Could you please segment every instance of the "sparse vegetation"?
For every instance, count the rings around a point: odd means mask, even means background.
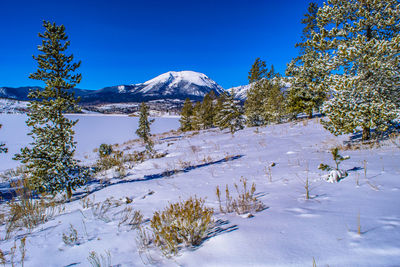
[[[122,177],[126,175],[126,169],[124,163],[124,156],[123,151],[113,150],[112,150],[111,146],[106,145],[102,144],[99,149],[99,158],[96,163],[96,167],[97,171],[105,171],[115,167],[115,171],[119,172],[119,176]]]
[[[150,226],[154,236],[154,243],[160,248],[164,255],[169,256],[177,254],[179,249],[182,245],[187,247],[200,245],[213,225],[213,210],[204,206],[204,200],[200,198],[192,197],[183,202],[172,203],[167,206],[165,210],[160,212],[155,212],[150,222]]]
[[[98,255],[95,251],[91,251],[87,259],[89,259],[88,260],[92,267],[110,267],[112,266],[111,261],[111,255],[110,251],[105,251],[105,255],[102,254]]]
[[[346,171],[338,169],[341,163],[341,162],[350,158],[349,156],[341,156],[339,153],[339,149],[336,147],[330,150],[334,161],[335,163],[335,167],[332,167],[326,164],[321,163],[318,168],[325,171],[329,171],[330,172],[327,178],[328,182],[336,182],[344,178],[345,176],[346,178],[348,174]]]
[[[18,229],[24,228],[31,230],[38,225],[43,223],[54,217],[58,213],[64,208],[60,205],[57,205],[57,203],[51,199],[46,201],[45,197],[34,199],[32,193],[29,189],[25,179],[18,182],[18,185],[13,185],[15,186],[18,197],[12,199],[11,201],[7,202],[8,210],[8,216],[6,219],[6,238],[9,238],[12,232]]]
[[[67,232],[62,234],[62,239],[64,243],[65,244],[69,246],[73,246],[77,244],[78,244],[78,233],[76,229],[74,228],[72,224],[70,224],[70,226]]]
[[[242,187],[240,190],[239,187],[235,182],[234,186],[236,190],[237,194],[237,198],[235,200],[231,195],[228,185],[226,185],[225,194],[225,207],[222,206],[221,193],[218,185],[216,189],[216,193],[219,204],[220,211],[223,213],[228,213],[235,212],[239,215],[245,214],[249,213],[249,214],[261,211],[266,208],[264,204],[255,196],[256,186],[254,182],[248,189],[247,180],[243,176],[240,180]]]

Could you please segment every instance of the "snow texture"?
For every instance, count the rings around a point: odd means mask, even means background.
[[[340,165],[349,175],[337,183],[327,183],[318,167],[321,162],[332,163],[330,149],[343,143],[349,136],[334,137],[315,121],[311,120],[306,123],[292,123],[245,129],[237,132],[233,135],[226,131],[213,130],[201,131],[198,135],[169,133],[155,136],[155,150],[168,153],[166,157],[150,160],[128,166],[127,176],[123,178],[114,177],[115,172],[106,172],[98,177],[103,182],[90,185],[88,198],[100,202],[112,197],[121,202],[120,206],[113,206],[99,218],[91,208],[84,208],[81,201],[75,200],[65,204],[65,210],[55,218],[33,229],[27,236],[25,266],[90,266],[87,258],[91,250],[104,255],[105,251],[110,251],[113,266],[142,266],[150,260],[152,265],[163,266],[313,266],[313,258],[317,266],[400,266],[400,185],[398,160],[400,156],[400,149],[389,141],[381,143],[379,148],[364,148],[346,151],[350,158]],[[141,211],[146,219],[151,218],[153,212],[163,209],[168,203],[187,199],[194,196],[206,198],[206,206],[214,208],[216,225],[212,235],[199,247],[181,250],[177,256],[167,260],[157,249],[151,248],[148,252],[149,257],[139,254],[135,240],[137,233],[126,226],[118,226],[122,210],[126,207]],[[216,185],[223,189],[228,183],[234,195],[233,183],[238,183],[242,176],[257,184],[257,196],[268,208],[251,216],[243,217],[237,215],[220,213],[215,192]],[[71,224],[78,232],[78,242],[71,247],[63,243],[62,235],[67,232]],[[10,239],[0,241],[0,246],[8,258],[12,246],[25,232],[21,229]],[[125,130],[114,125],[108,119],[103,122],[101,129],[112,135]],[[132,141],[119,146],[125,153],[143,148],[143,144]],[[86,130],[80,133],[89,140],[101,134],[99,129]],[[88,164],[97,158],[90,148],[84,162]],[[10,149],[17,144],[21,135],[17,134],[9,142]],[[305,200],[305,181],[309,181],[310,199]],[[5,225],[0,225],[0,237],[5,238]],[[133,201],[128,204],[124,201],[127,197]],[[19,249],[15,259],[19,260]],[[117,120],[121,117],[111,117]]]

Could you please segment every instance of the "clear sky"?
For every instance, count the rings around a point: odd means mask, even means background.
[[[113,85],[141,83],[167,71],[194,70],[205,74],[225,88],[247,84],[247,73],[257,56],[274,66],[283,75],[287,64],[298,52],[294,46],[300,39],[302,26],[300,22],[311,0],[151,0],[71,0],[62,1],[52,0],[29,1],[11,0],[0,0],[1,19],[0,28],[0,86],[17,87],[31,85],[44,86],[43,82],[28,79],[29,73],[36,71],[36,63],[31,57],[38,54],[37,47],[41,42],[37,32],[43,32],[42,21],[47,20],[65,25],[67,34],[71,43],[69,50],[82,64],[79,70],[83,76],[82,82],[76,87],[84,89],[98,89]]]

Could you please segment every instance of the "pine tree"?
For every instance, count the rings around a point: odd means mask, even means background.
[[[265,91],[263,85],[263,81],[268,72],[265,61],[260,60],[260,58],[257,58],[250,69],[248,79],[251,86],[247,94],[247,98],[244,105],[247,125],[251,127],[265,125],[264,119],[262,115],[263,111],[263,103],[266,96]]]
[[[201,102],[196,102],[193,109],[193,113],[191,117],[192,125],[193,130],[199,130],[204,129],[203,121],[202,119],[202,115]]]
[[[7,153],[8,151],[8,149],[6,148],[4,143],[0,143],[0,153]],[[0,123],[0,130],[2,126]]]
[[[193,106],[189,98],[186,98],[182,109],[180,121],[180,130],[183,131],[189,131],[193,130],[192,121],[193,110]]]
[[[225,91],[218,96],[216,100],[216,104],[214,110],[215,115],[214,118],[213,123],[215,127],[219,127],[217,119],[219,114],[223,108],[223,104],[226,102],[227,94]]]
[[[266,67],[266,62],[262,60],[258,57],[253,64],[248,74],[249,85],[250,84],[259,81],[265,77],[268,71],[268,70]]]
[[[265,125],[270,122],[279,122],[283,114],[284,108],[284,100],[283,95],[280,90],[280,81],[279,74],[275,73],[274,67],[272,64],[269,72],[266,67],[266,63],[258,58],[252,66],[249,72],[249,83],[251,83],[244,106],[245,108],[246,122],[249,127]]]
[[[326,88],[322,82],[322,78],[327,74],[323,70],[313,67],[314,62],[318,59],[319,55],[315,48],[307,44],[307,39],[310,39],[312,32],[320,32],[317,23],[317,15],[318,7],[316,3],[311,2],[308,7],[308,12],[304,17],[301,22],[304,26],[302,34],[302,42],[296,44],[296,47],[300,48],[300,55],[289,63],[285,75],[293,77],[290,81],[291,85],[287,97],[287,112],[296,118],[298,113],[306,113],[311,118],[314,110],[319,110],[323,102],[326,98]]]
[[[396,118],[399,106],[400,62],[400,9],[398,0],[329,0],[317,13],[319,32],[312,32],[311,37],[306,43],[320,53],[312,66],[317,69],[328,72],[323,82],[332,90],[332,98],[324,104],[323,111],[330,119],[323,124],[326,128],[336,135],[346,133],[351,133],[361,129],[363,141],[371,138],[371,129],[382,131],[386,130],[390,122]]]
[[[214,121],[215,113],[213,101],[214,101],[216,97],[214,91],[211,91],[205,95],[201,105],[201,110],[200,114],[201,118],[201,123],[203,127],[203,129],[208,129],[213,127],[214,125]]]
[[[265,123],[270,123],[274,122],[279,123],[282,119],[285,112],[285,99],[281,89],[282,86],[279,78],[275,78],[274,80],[262,80],[262,86],[264,93],[265,97],[262,104],[262,111],[261,115]]]
[[[244,128],[244,123],[245,121],[242,108],[237,100],[234,99],[234,92],[231,92],[231,94],[227,95],[223,98],[226,101],[222,102],[222,108],[216,116],[216,123],[221,130],[228,128],[232,134],[239,130]]]
[[[153,153],[154,144],[151,138],[150,127],[150,126],[154,121],[155,120],[150,120],[148,119],[149,113],[147,105],[143,102],[141,103],[140,110],[139,125],[137,131],[136,129],[136,134],[142,139],[145,144],[146,149],[149,153]]]
[[[244,104],[245,113],[246,117],[246,123],[249,127],[266,125],[266,122],[264,116],[264,102],[267,97],[265,87],[264,89],[264,84],[266,80],[261,80],[263,81],[258,81],[253,83],[247,94],[247,98]]]
[[[78,122],[65,117],[64,112],[78,110],[77,103],[73,93],[67,91],[81,81],[81,74],[73,74],[81,63],[72,63],[73,55],[66,56],[65,52],[70,44],[63,25],[58,26],[44,20],[43,25],[45,29],[45,33],[39,33],[39,37],[42,38],[42,44],[38,49],[42,54],[32,57],[38,62],[38,70],[28,77],[32,79],[45,81],[46,87],[42,90],[31,91],[28,98],[32,99],[29,106],[27,125],[32,128],[30,134],[34,141],[27,147],[21,149],[21,153],[16,155],[15,159],[20,161],[26,165],[30,186],[40,192],[50,192],[54,194],[65,190],[69,199],[73,189],[84,184],[88,173],[81,169],[73,158],[76,145],[73,138],[74,132],[72,127]]]

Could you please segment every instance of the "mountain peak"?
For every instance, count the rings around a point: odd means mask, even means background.
[[[142,84],[145,87],[140,90],[141,93],[150,95],[157,94],[166,96],[179,95],[185,95],[189,96],[202,97],[210,91],[213,90],[218,94],[222,92],[223,88],[214,81],[212,80],[205,74],[193,71],[169,71],[154,78]]]

